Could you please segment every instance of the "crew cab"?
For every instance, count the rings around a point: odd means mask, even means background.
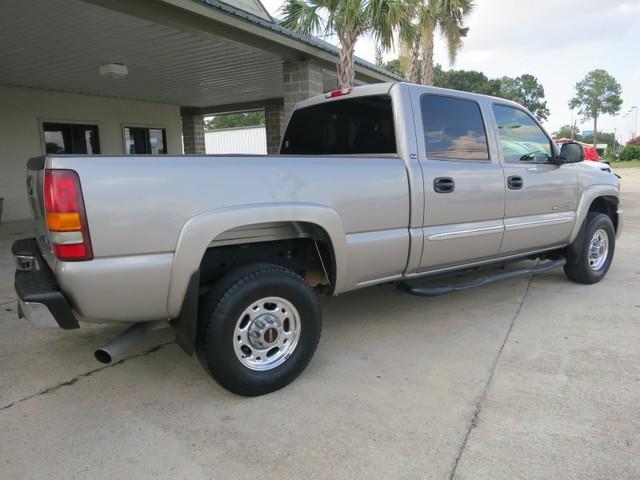
[[[514,278],[562,266],[570,280],[590,285],[602,279],[611,265],[616,239],[622,228],[618,177],[586,163],[581,145],[566,142],[560,149],[533,116],[522,106],[503,99],[405,83],[388,83],[341,90],[300,102],[289,119],[279,155],[86,156],[46,155],[28,161],[27,188],[36,226],[33,238],[16,241],[12,248],[18,264],[15,281],[21,313],[34,324],[76,329],[84,322],[133,324],[127,332],[96,353],[98,360],[108,361],[150,325],[172,325],[179,345],[188,353],[198,352],[213,377],[224,387],[241,395],[260,395],[285,386],[302,372],[316,350],[322,326],[318,294],[336,295],[376,284],[396,282],[408,293],[429,296]],[[539,262],[486,274],[480,267],[509,264],[535,258]],[[469,280],[452,284],[450,272],[470,273]]]

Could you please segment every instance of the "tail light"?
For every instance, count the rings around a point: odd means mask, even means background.
[[[54,169],[45,171],[44,188],[45,205],[47,222],[54,253],[58,259],[65,261],[76,261],[91,260],[93,257],[86,215],[79,178],[75,171],[69,170]]]

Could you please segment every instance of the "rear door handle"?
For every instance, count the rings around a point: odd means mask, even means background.
[[[507,184],[509,189],[515,190],[522,189],[522,188],[524,184],[522,177],[518,176],[509,176],[507,180]]]
[[[455,184],[454,180],[450,177],[438,177],[434,179],[433,184],[434,191],[438,193],[452,193],[455,189]]]

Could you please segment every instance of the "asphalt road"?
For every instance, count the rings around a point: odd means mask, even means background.
[[[119,330],[112,327],[87,326],[77,331],[37,330],[16,316],[10,241],[25,235],[25,224],[0,225],[0,475],[1,479],[173,478],[266,479],[277,478],[316,479],[640,479],[640,169],[623,170],[625,229],[612,268],[604,282],[590,287],[567,282],[561,271],[427,300],[397,293],[392,287],[374,287],[325,301],[324,335],[312,363],[298,380],[281,391],[251,400],[230,394],[211,381],[194,358],[186,357],[173,342],[169,331],[156,331],[122,362],[105,367],[94,360],[91,352]]]

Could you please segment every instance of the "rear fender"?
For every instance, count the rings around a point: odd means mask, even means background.
[[[331,240],[336,264],[334,293],[338,293],[344,289],[348,271],[346,238],[340,218],[336,211],[326,206],[308,203],[288,202],[229,207],[203,212],[189,219],[181,230],[176,247],[172,268],[167,307],[170,318],[178,318],[190,279],[198,269],[206,250],[212,241],[227,230],[244,226],[268,222],[306,222],[322,227]]]

